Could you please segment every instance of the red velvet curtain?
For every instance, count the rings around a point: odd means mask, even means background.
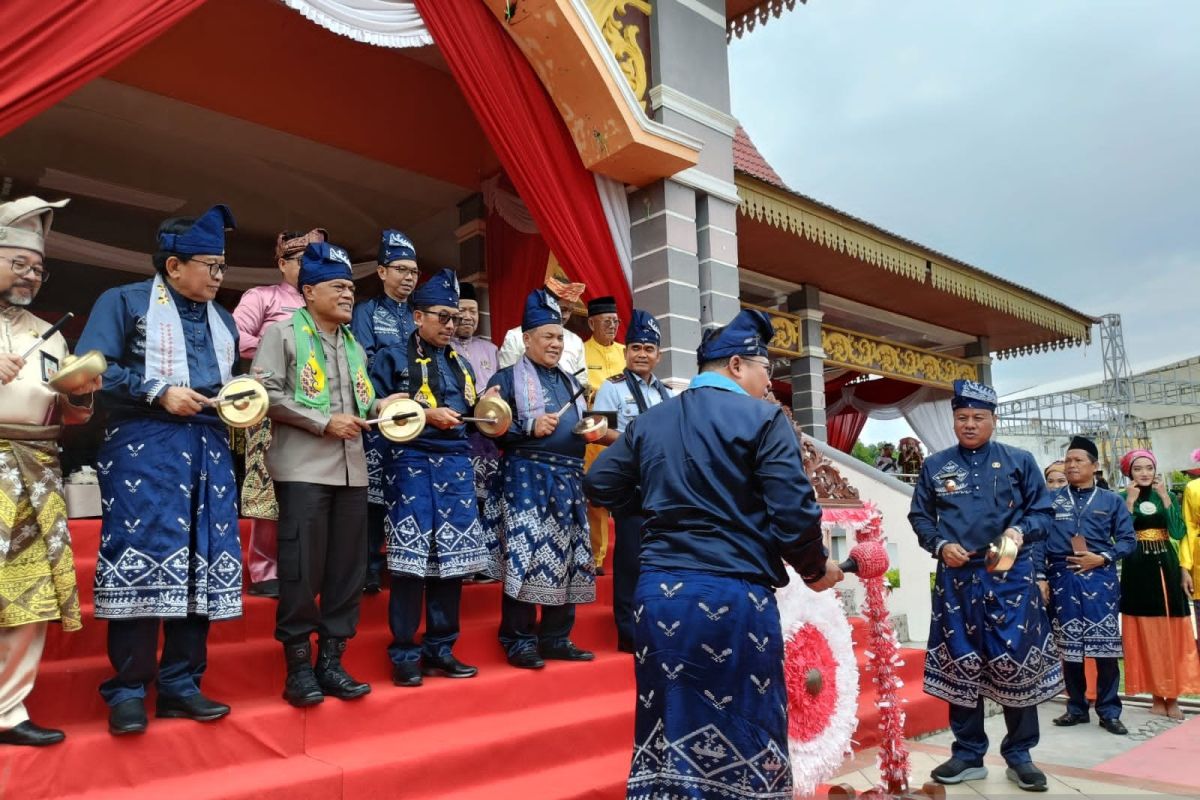
[[[868,419],[867,415],[851,409],[826,420],[827,444],[845,453],[850,453],[858,439]]]
[[[415,0],[419,11],[512,183],[528,207],[541,234],[572,280],[587,284],[586,297],[614,295],[622,320],[629,320],[633,302],[621,268],[592,175],[583,164],[565,124],[528,61],[500,23],[480,0]],[[521,298],[542,283],[544,273],[509,290],[505,293]]]
[[[487,217],[485,249],[488,278],[491,335],[495,344],[502,345],[504,334],[510,329],[520,325],[525,299],[530,289],[544,281],[549,252],[549,248],[540,235],[521,233],[513,228],[497,213],[493,212]]]
[[[0,135],[8,133],[124,59],[199,6],[204,0],[30,0],[1,0],[0,5],[0,90]]]

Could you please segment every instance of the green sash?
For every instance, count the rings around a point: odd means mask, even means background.
[[[330,391],[327,381],[325,354],[320,342],[318,328],[306,308],[295,310],[291,320],[296,342],[296,361],[295,400],[302,405],[319,410],[326,414],[330,413]],[[359,417],[366,417],[375,396],[361,352],[347,324],[339,327],[345,343],[349,372],[353,379],[353,391]]]

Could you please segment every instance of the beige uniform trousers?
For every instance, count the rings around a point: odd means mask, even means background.
[[[13,627],[0,628],[0,730],[8,730],[29,719],[23,702],[33,688],[45,641],[48,622],[40,622]]]

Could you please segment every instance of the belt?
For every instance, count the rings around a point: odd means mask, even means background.
[[[1169,539],[1169,535],[1167,529],[1158,528],[1153,529],[1144,529],[1135,532],[1136,540],[1140,542],[1150,542],[1165,541]]]
[[[31,441],[56,440],[62,431],[62,425],[28,425],[12,423],[0,423],[0,439]]]

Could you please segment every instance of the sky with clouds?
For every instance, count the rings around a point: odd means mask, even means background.
[[[766,158],[793,189],[1051,297],[1088,314],[1120,313],[1132,365],[1200,354],[1200,45],[1200,3],[1193,0],[976,0],[970,4],[945,0],[811,0],[729,45],[732,109]],[[1091,347],[997,362],[992,374],[1001,394],[1103,369],[1097,337]]]

